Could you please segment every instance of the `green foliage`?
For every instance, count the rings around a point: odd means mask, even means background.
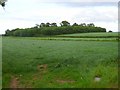
[[[3,88],[9,88],[10,86],[11,80],[11,76],[15,76],[19,77],[19,82],[18,86],[24,88],[28,87],[35,88],[112,88],[117,87],[118,79],[117,59],[118,55],[118,42],[107,41],[101,42],[103,41],[71,41],[73,40],[68,41],[62,40],[63,41],[53,40],[40,40],[41,37],[3,37],[2,44],[3,42],[3,51],[2,56],[3,60],[2,61],[3,71],[2,76],[3,74]],[[39,71],[37,67],[38,67],[39,63],[41,65],[47,64],[46,72]],[[94,78],[96,75],[100,76],[101,80],[100,82],[96,82],[95,83]],[[23,75],[20,77],[18,76]]]
[[[57,24],[55,23],[51,23],[51,26],[56,27],[57,27]]]
[[[48,21],[46,24],[46,27],[50,27],[50,23]]]
[[[5,35],[8,36],[15,36],[26,37],[41,36],[48,35],[46,36],[53,35],[68,34],[78,33],[82,33],[95,32],[106,32],[106,29],[104,28],[98,27],[94,27],[96,26],[92,23],[91,23],[87,25],[84,23],[83,23],[80,25],[79,25],[76,23],[75,23],[71,26],[70,27],[70,23],[66,21],[62,21],[61,24],[62,25],[58,27],[56,23],[52,23],[50,24],[49,22],[45,23],[41,23],[40,25],[36,24],[34,27],[22,29],[16,28],[18,29],[14,29],[10,31],[11,30],[6,30],[6,31]]]
[[[79,24],[75,23],[71,26],[79,26],[77,25]]]
[[[41,27],[45,27],[47,25],[45,23],[41,23],[40,26]]]
[[[110,29],[108,32],[112,32]]]
[[[81,23],[80,26],[87,26],[86,23]]]
[[[96,26],[92,23],[89,24],[87,24],[87,26],[92,27]]]
[[[59,24],[62,26],[70,26],[70,23],[67,21],[63,21]]]
[[[92,33],[79,33],[71,34],[67,34],[57,35],[58,37],[62,37],[71,38],[69,37],[74,38],[96,38],[94,39],[101,38],[112,38],[117,39],[119,37],[118,32],[111,32],[113,33],[107,32],[96,32]]]

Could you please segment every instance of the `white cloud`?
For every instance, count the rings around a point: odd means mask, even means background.
[[[88,22],[86,21],[93,22],[116,22],[118,19],[118,13],[117,15],[118,11],[117,7],[107,7],[103,6],[105,7],[93,7],[89,8],[91,7],[85,8],[81,8],[78,12],[78,14],[74,17],[76,18],[80,18],[83,20],[81,21],[85,21]]]
[[[55,22],[59,23],[63,20],[67,20],[68,21],[72,24],[75,22],[77,22],[79,24],[84,22],[87,23],[91,23],[91,22],[95,23],[95,25],[107,28],[107,30],[112,30],[117,31],[117,27],[118,27],[117,23],[118,15],[118,8],[115,6],[109,5],[111,6],[97,6],[79,7],[71,7],[65,4],[63,5],[60,4],[62,3],[56,3],[54,2],[59,2],[60,0],[53,1],[52,3],[45,2],[48,0],[43,0],[43,3],[42,0],[11,0],[11,1],[9,0],[6,7],[6,11],[3,10],[1,6],[0,11],[1,11],[0,16],[0,33],[5,33],[3,32],[7,29],[20,28],[24,28],[33,26],[38,23],[39,24],[42,22]],[[76,2],[81,1],[79,0],[73,1]],[[90,1],[92,2],[96,0],[89,0]],[[63,3],[68,1],[66,0]],[[112,0],[114,1],[116,0]],[[71,1],[73,2],[72,0]],[[86,1],[87,2],[88,0]]]
[[[34,1],[41,2],[119,2],[119,0],[83,0],[85,1],[81,0],[36,0]]]
[[[22,28],[32,27],[34,24],[34,22],[27,21],[13,20],[7,19],[9,20],[1,20],[0,23],[0,27],[3,27],[1,28],[0,29],[0,33],[4,33],[5,31],[5,30],[9,29]]]

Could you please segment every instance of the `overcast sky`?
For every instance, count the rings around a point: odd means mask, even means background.
[[[39,24],[43,22],[45,23],[47,22],[51,22],[49,23],[55,22],[59,25],[60,22],[64,20],[66,20],[71,23],[71,25],[75,22],[79,24],[82,23],[93,23],[97,26],[103,27],[107,29],[107,31],[111,30],[114,31],[118,31],[118,0],[78,0],[8,0],[7,4],[4,11],[2,7],[0,7],[0,34],[4,33],[6,29],[10,29],[21,28],[25,28],[35,26],[35,24]]]

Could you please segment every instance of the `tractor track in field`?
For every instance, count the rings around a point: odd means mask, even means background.
[[[13,89],[18,88],[19,88],[19,78],[14,76],[11,77],[10,88],[15,88]]]
[[[46,64],[40,64],[42,65],[38,65],[37,68],[38,73],[37,73],[33,76],[33,80],[41,80],[46,72],[47,72],[48,65]]]
[[[67,83],[74,83],[76,81],[72,80],[56,80],[57,82],[62,84]]]

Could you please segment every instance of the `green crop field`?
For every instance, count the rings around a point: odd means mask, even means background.
[[[118,36],[118,32],[105,32],[107,33],[103,32],[102,33],[98,32],[100,33],[81,33],[73,34],[69,34],[57,35],[60,36]]]
[[[75,37],[79,38],[77,37],[82,38],[87,38],[85,37],[92,38],[114,38],[118,37],[118,32],[105,32],[107,33],[101,32],[103,33],[82,33],[72,34],[68,34],[58,35],[56,36],[63,37],[74,37],[77,38]]]
[[[2,87],[2,37],[0,35],[0,90]]]
[[[3,43],[3,50],[2,55],[3,77],[2,84],[3,88],[9,87],[12,88],[65,88],[117,88],[118,86],[118,42],[112,38],[100,38],[88,38],[72,38],[58,37],[54,36],[56,37],[3,37],[2,41]],[[72,34],[75,35],[77,34]]]

